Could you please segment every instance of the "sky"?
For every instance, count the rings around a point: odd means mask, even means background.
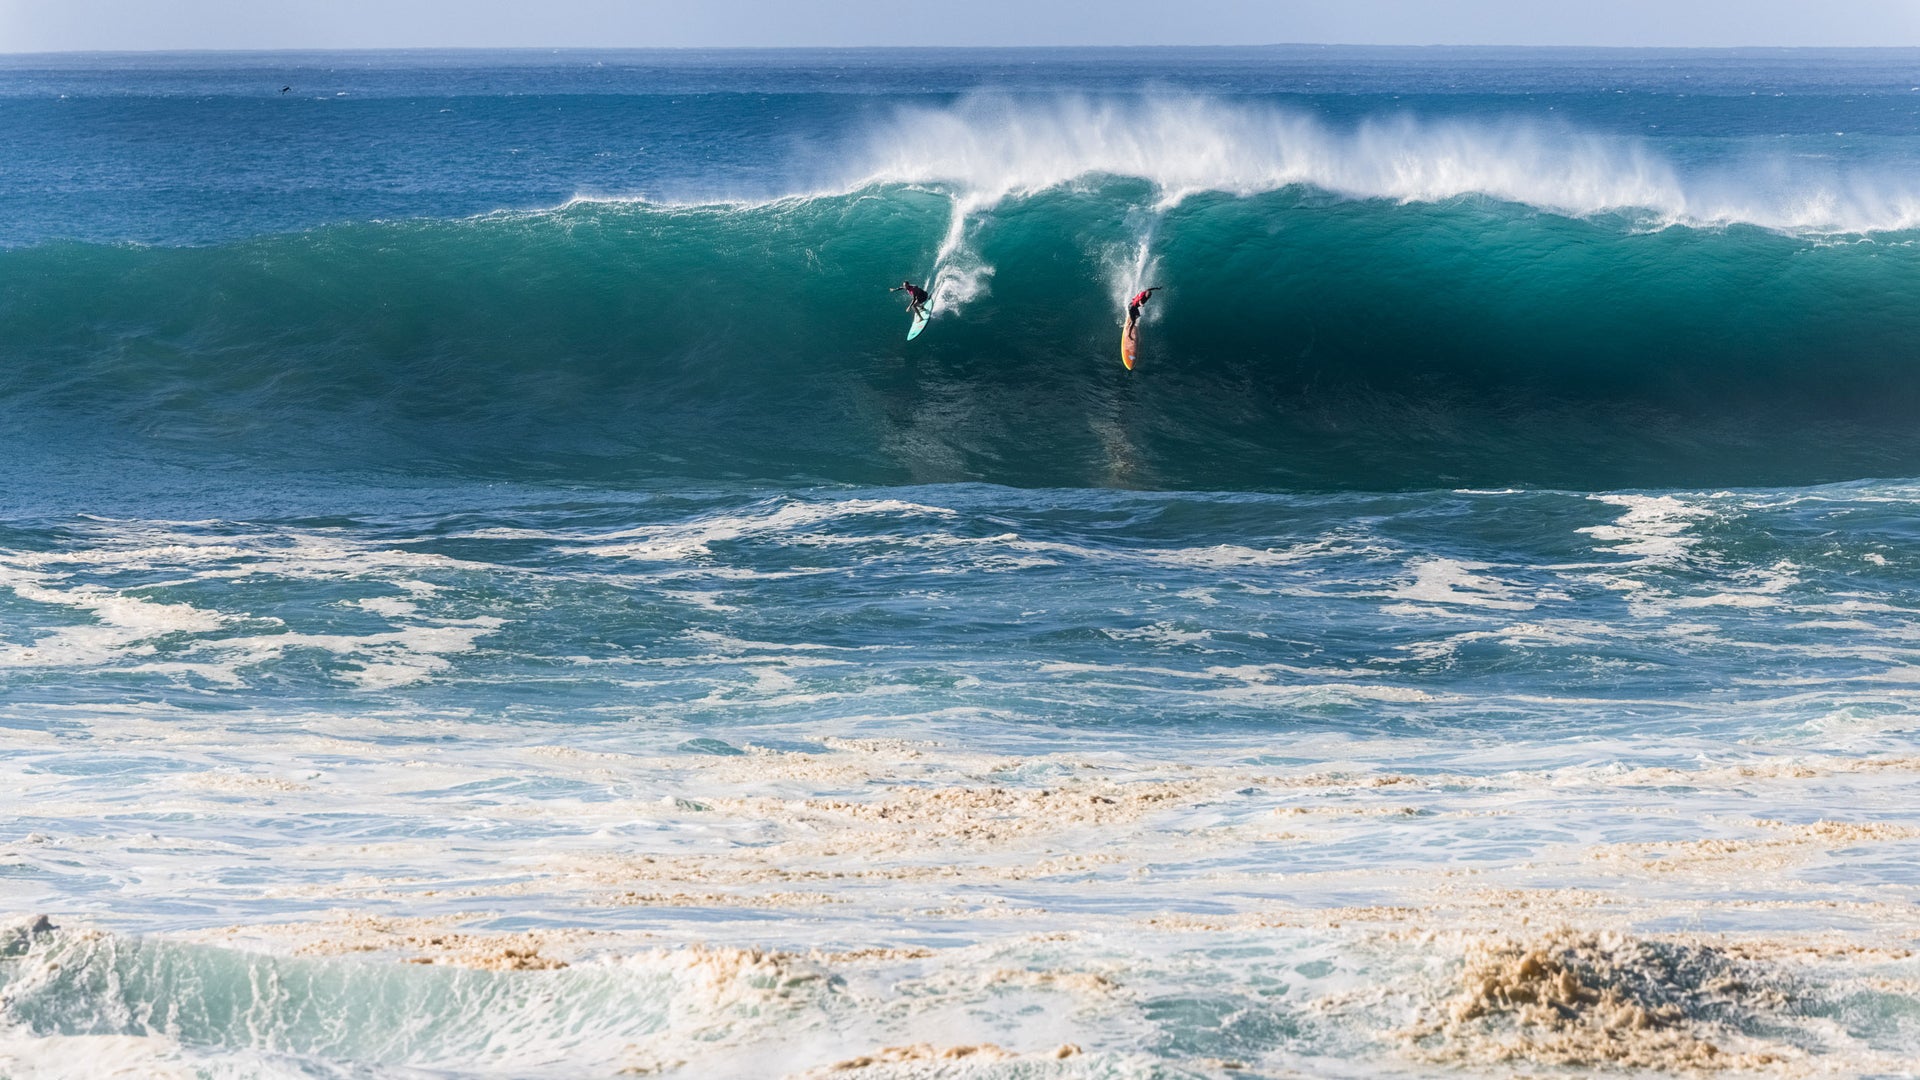
[[[1920,0],[963,0],[959,3],[883,0],[0,0],[0,51],[477,47],[644,47],[986,45],[1182,45],[1295,43],[1646,46],[1920,46]]]

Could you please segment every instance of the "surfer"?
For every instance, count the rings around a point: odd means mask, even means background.
[[[1127,334],[1130,340],[1137,340],[1137,326],[1143,305],[1150,299],[1152,293],[1160,291],[1161,287],[1155,286],[1146,289],[1131,298],[1128,303],[1126,326]]]
[[[911,317],[917,318],[921,317],[924,308],[929,298],[929,293],[910,281],[903,281],[901,286],[888,290],[892,292],[906,291],[909,298],[909,313]]]

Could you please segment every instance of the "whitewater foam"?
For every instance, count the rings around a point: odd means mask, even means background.
[[[199,971],[214,989],[305,979],[381,988],[432,1030],[453,991],[513,1023],[626,993],[666,1027],[607,1033],[637,1015],[595,1017],[578,1037],[522,1027],[508,1069],[456,1039],[433,1044],[443,1063],[530,1076],[557,1059],[712,1076],[780,1075],[869,1058],[855,1073],[964,1065],[943,1049],[996,1044],[1012,1057],[965,1067],[1151,1075],[1166,1046],[1275,1072],[1352,1059],[1358,1075],[1491,1060],[1543,1067],[1588,1054],[1629,1063],[1681,1034],[1740,1062],[1748,1052],[1863,1072],[1903,1036],[1900,989],[1874,988],[1895,1017],[1821,1048],[1812,1018],[1744,1003],[1762,1031],[1726,1024],[1700,981],[1654,986],[1658,955],[1760,956],[1760,974],[1826,1001],[1868,978],[1907,979],[1915,844],[1911,598],[1832,535],[1869,518],[1900,530],[1908,508],[1867,487],[1790,500],[1775,493],[1612,495],[1518,491],[1299,497],[1030,492],[956,486],[936,490],[684,491],[462,514],[251,523],[69,522],[0,550],[20,647],[76,622],[131,637],[15,684],[0,708],[0,753],[21,764],[6,799],[21,832],[0,842],[7,906],[77,928],[36,956],[92,972]],[[23,965],[0,1050],[29,1062],[78,1028],[16,1030],[47,1000],[86,1017],[120,1016],[114,999]],[[250,1033],[292,1023],[274,998],[250,1032],[102,1048],[160,1068],[211,1061],[239,1075],[290,1047]],[[385,1044],[325,1044],[315,1054],[401,1075],[418,1061]],[[1216,1022],[1230,1012],[1294,1034],[1249,1042]],[[1639,1032],[1615,1019],[1666,1002],[1685,1014]],[[204,613],[185,630],[120,597]],[[226,668],[228,683],[178,678],[187,663]],[[45,672],[101,701],[60,699]],[[1288,992],[1223,1000],[1268,979]],[[536,991],[551,1010],[515,1012]]]
[[[1079,753],[1035,760],[951,750],[927,740],[838,738],[808,750],[641,756],[532,745],[470,723],[435,756],[458,756],[404,787],[353,781],[358,797],[432,805],[454,797],[481,824],[462,841],[497,851],[450,853],[431,835],[379,844],[309,842],[280,854],[306,867],[353,867],[353,876],[275,891],[337,910],[293,923],[238,923],[137,941],[84,928],[20,933],[0,968],[1,1052],[36,1075],[68,1031],[31,1018],[48,1002],[103,1035],[132,1039],[128,1015],[196,1016],[199,991],[162,1000],[158,973],[189,972],[211,998],[249,1001],[244,1025],[194,1019],[111,1049],[135,1062],[202,1061],[252,1076],[262,1054],[395,1066],[433,1062],[486,1074],[545,1075],[559,1062],[723,1077],[879,1070],[918,1061],[1079,1062],[1097,1076],[1155,1067],[1137,1054],[1141,1038],[1190,1038],[1220,1059],[1299,1067],[1330,1052],[1392,1072],[1394,1061],[1645,1066],[1683,1048],[1707,1068],[1817,1060],[1844,1045],[1846,1068],[1886,1063],[1866,1032],[1837,1040],[1805,1003],[1855,994],[1866,979],[1893,1005],[1913,961],[1894,946],[1916,930],[1910,906],[1880,890],[1805,880],[1846,848],[1896,853],[1919,832],[1903,806],[1913,760],[1741,756],[1684,767],[1411,774],[1367,768],[1275,768],[1199,751],[1172,762]],[[165,845],[137,835],[99,846],[52,839],[8,855],[109,867],[120,844],[142,864],[136,887],[215,894],[192,883],[249,854],[243,846]],[[1228,1036],[1166,1003],[1208,999],[1225,965],[1235,986],[1287,982],[1263,1007],[1316,1017],[1312,1037],[1268,1042]],[[1893,781],[1865,788],[1895,820],[1719,820],[1711,836],[1673,840],[1712,807],[1815,804],[1837,775]],[[409,1034],[371,1016],[335,1034],[313,1030],[290,1005],[344,986],[379,987]],[[639,823],[631,803],[568,799],[562,777],[680,787],[698,796]],[[1627,933],[1636,923],[1755,924],[1790,908],[1806,933]],[[1685,814],[1638,814],[1639,840],[1616,844],[1621,796],[1654,794]],[[273,804],[165,803],[160,814],[258,819]],[[1360,838],[1393,835],[1402,848],[1364,868],[1329,859]],[[332,805],[332,796],[308,782],[267,787],[287,813]],[[1543,819],[1556,824],[1519,850],[1498,844],[1475,856],[1460,846],[1500,822],[1510,844]],[[570,830],[531,849],[512,830],[530,814]],[[269,753],[235,729],[213,753],[230,762]],[[409,772],[421,746],[359,747]],[[1126,902],[1087,903],[1087,882],[1125,883]],[[481,778],[503,769],[540,782],[520,795]],[[270,757],[332,752],[282,737]],[[1554,885],[1599,866],[1608,874],[1586,890]],[[1750,988],[1793,987],[1793,1005]]]

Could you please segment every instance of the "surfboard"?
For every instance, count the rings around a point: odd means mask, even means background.
[[[1124,319],[1121,328],[1121,358],[1124,366],[1128,371],[1134,368],[1136,343],[1128,333]]]
[[[918,313],[912,317],[912,321],[907,336],[908,341],[914,340],[925,328],[930,320],[931,312],[931,299],[926,304],[922,305]]]

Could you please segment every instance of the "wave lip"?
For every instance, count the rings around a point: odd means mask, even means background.
[[[1688,172],[1646,140],[1586,132],[1534,119],[1486,121],[1420,119],[1410,114],[1373,117],[1342,129],[1297,109],[1170,93],[1126,98],[1061,96],[1038,100],[981,93],[948,107],[907,107],[872,132],[837,192],[891,183],[940,185],[976,206],[1082,183],[1106,175],[1150,182],[1163,208],[1203,191],[1248,196],[1299,186],[1346,198],[1432,203],[1476,195],[1572,217],[1628,212],[1648,225],[1722,226],[1744,224],[1782,231],[1834,234],[1904,231],[1920,225],[1920,188],[1894,168],[1842,170],[1760,152],[1734,166]]]

